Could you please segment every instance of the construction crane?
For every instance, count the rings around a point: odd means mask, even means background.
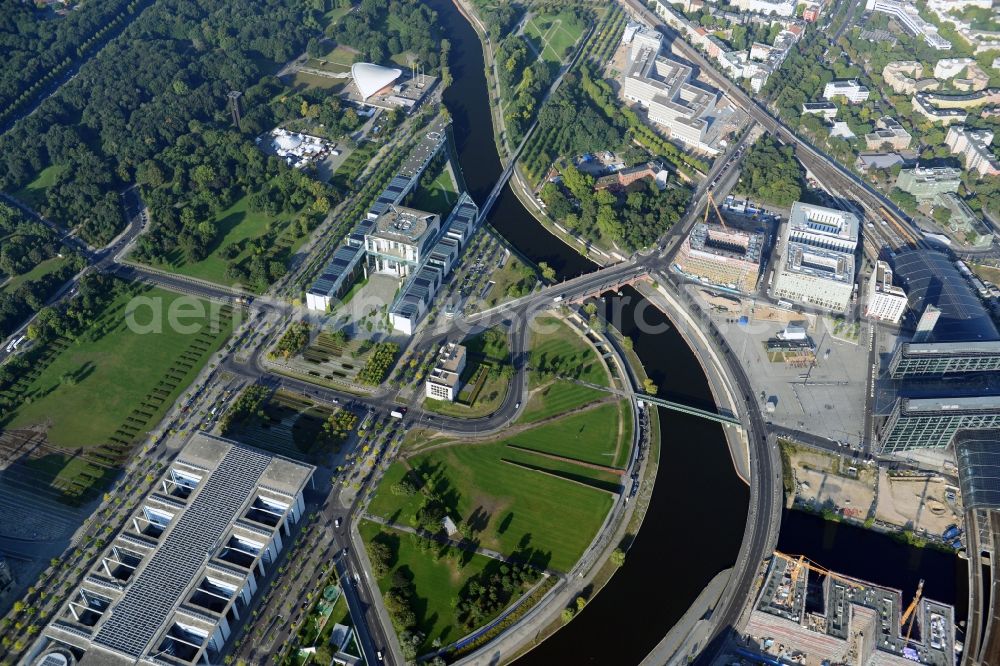
[[[805,558],[804,556],[800,556],[797,561],[792,564],[790,576],[790,581],[788,601],[788,605],[791,606],[794,602],[794,598],[797,581],[804,563]]]
[[[778,551],[774,551],[774,555],[793,564],[799,563],[807,569],[830,578],[841,582],[852,587],[864,588],[866,586],[859,581],[854,580],[838,574],[827,569],[809,560],[803,556],[795,557]]]
[[[910,638],[915,618],[914,612],[921,597],[924,583],[922,578],[918,584],[917,590],[911,602],[901,616],[900,625],[900,630],[906,624],[906,631],[904,643],[908,645]]]
[[[728,230],[723,217],[710,191],[707,194],[707,199],[708,203],[706,205],[703,223],[707,224],[709,215],[709,204],[714,209],[721,225],[723,228]]]

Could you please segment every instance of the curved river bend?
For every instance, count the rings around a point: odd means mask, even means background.
[[[660,408],[661,433],[660,465],[644,524],[632,544],[624,565],[574,620],[517,662],[523,666],[575,663],[637,664],[656,646],[718,572],[733,565],[742,542],[750,491],[734,472],[721,425]],[[844,525],[831,526],[820,519],[800,512],[785,512],[779,547],[787,552],[806,555],[832,569],[909,591],[917,577],[925,577],[930,596],[948,604],[965,597],[965,563],[949,555],[901,546],[883,535]],[[476,33],[450,0],[425,0],[436,12],[451,44],[450,65],[454,83],[444,92],[444,102],[451,113],[459,162],[470,194],[480,203],[486,199],[503,168],[494,142],[482,47]],[[635,350],[662,397],[711,409],[715,404],[698,360],[673,327],[658,335],[642,335],[636,330],[634,315],[638,309],[650,324],[670,324],[666,317],[631,288],[623,290],[622,333],[632,338]],[[508,184],[491,211],[489,222],[521,253],[536,263],[546,261],[562,279],[593,270],[596,266],[546,230],[522,205]],[[965,619],[965,605],[956,609],[958,618]]]

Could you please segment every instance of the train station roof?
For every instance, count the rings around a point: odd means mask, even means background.
[[[932,342],[965,342],[999,340],[1000,335],[978,296],[974,293],[967,279],[963,277],[951,259],[941,252],[916,248],[898,252],[891,262],[894,275],[907,294],[911,313],[918,317],[931,304],[942,311],[933,331]]]

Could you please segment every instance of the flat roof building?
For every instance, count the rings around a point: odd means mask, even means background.
[[[858,242],[859,220],[853,213],[796,202],[794,202],[788,221],[782,224],[776,249],[778,254],[772,296],[839,312],[847,309],[853,296],[855,263],[854,254]]]
[[[402,278],[409,276],[422,262],[437,238],[440,228],[440,217],[435,214],[401,206],[391,205],[388,210],[377,218],[369,231],[365,235],[365,251],[372,271],[392,274]]]
[[[822,116],[825,120],[832,120],[837,116],[838,110],[837,105],[832,102],[826,101],[822,102],[807,102],[803,103],[802,114],[814,114]]]
[[[915,449],[948,447],[958,431],[993,429],[1000,428],[1000,396],[973,396],[965,397],[901,398],[897,399],[892,411],[880,430],[879,443],[881,453],[895,453]]]
[[[934,104],[928,96],[928,93],[918,93],[911,100],[913,110],[919,113],[928,119],[933,122],[938,122],[947,125],[957,122],[963,122],[967,119],[968,115],[965,111],[959,108],[940,108]]]
[[[421,253],[420,262],[411,273],[412,277],[405,283],[389,310],[389,318],[394,328],[411,336],[429,308],[435,296],[479,224],[479,209],[470,196],[464,192],[441,227],[441,232],[427,243],[427,250]]]
[[[675,267],[679,272],[714,286],[723,287],[746,294],[755,293],[759,279],[764,237],[764,233],[748,232],[715,224],[696,223],[676,255]]]
[[[434,367],[428,375],[425,382],[425,392],[427,398],[441,400],[454,401],[461,389],[461,377],[466,365],[467,351],[465,347],[459,344],[449,342],[441,347]]]
[[[892,284],[892,270],[885,261],[877,261],[869,279],[867,301],[865,309],[865,316],[869,318],[896,323],[900,321],[906,309],[907,299],[905,292],[899,287]]]
[[[855,80],[837,80],[826,84],[823,94],[824,99],[831,100],[837,97],[842,97],[851,103],[859,103],[867,100],[869,96],[869,89],[861,85]]]
[[[923,78],[923,65],[917,61],[896,61],[885,64],[882,72],[883,78],[893,91],[902,94],[914,94],[918,92],[935,89],[940,86],[940,82],[933,78]]]
[[[107,548],[42,632],[24,662],[44,665],[47,654],[71,655],[80,666],[149,663],[174,665],[222,663],[229,639],[250,613],[253,598],[275,567],[286,540],[304,513],[303,491],[312,482],[313,467],[203,433],[194,434]]]
[[[627,101],[637,103],[646,110],[650,120],[664,127],[669,133],[670,137],[696,149],[704,149],[706,137],[716,103],[716,94],[691,84],[692,68],[680,62],[661,56],[651,49],[645,47],[629,63],[624,74],[623,95]]]
[[[938,50],[949,50],[953,47],[948,40],[940,36],[937,27],[922,18],[913,3],[899,0],[867,0],[866,11],[886,13],[895,19],[905,29],[913,35],[922,37],[927,44]]]
[[[880,149],[886,146],[895,150],[904,150],[909,147],[912,137],[897,120],[891,117],[883,117],[877,121],[875,130],[865,135],[866,146],[870,150]]]
[[[933,199],[936,195],[948,192],[957,192],[961,182],[961,169],[946,167],[918,167],[911,169],[905,169],[900,172],[896,184],[900,189],[911,194],[919,200]]]
[[[955,620],[954,607],[923,597],[914,609],[913,621],[920,629],[907,638],[902,617],[905,608],[903,596],[899,590],[873,584],[835,572],[816,571],[808,560],[800,562],[789,556],[776,554],[770,562],[745,630],[760,652],[773,655],[767,663],[779,663],[776,652],[796,659],[781,659],[781,663],[824,664],[864,664],[868,666],[904,666],[918,664],[954,666]]]
[[[889,365],[889,372],[893,378],[918,377],[940,377],[959,374],[1000,371],[1000,341],[986,341],[925,343],[908,342],[899,346],[893,355]]]

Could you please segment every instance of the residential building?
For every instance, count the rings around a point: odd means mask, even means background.
[[[821,14],[822,8],[820,5],[809,5],[804,9],[802,16],[803,20],[810,23],[817,21]]]
[[[919,93],[911,99],[913,110],[924,116],[933,122],[938,122],[947,125],[957,122],[963,122],[967,119],[968,115],[965,111],[957,108],[939,108],[932,103],[928,97],[928,93]]]
[[[443,345],[440,350],[434,367],[428,375],[425,382],[425,393],[427,398],[441,400],[454,401],[461,390],[461,377],[466,365],[467,352],[465,346],[450,342]]]
[[[925,100],[941,109],[972,109],[980,106],[1000,104],[1000,88],[990,88],[966,94],[960,95],[936,92],[924,93]]]
[[[650,120],[664,128],[672,138],[696,149],[705,147],[705,140],[712,114],[715,109],[717,95],[691,83],[692,71],[690,66],[663,56],[658,56],[650,49],[645,49],[627,66],[624,78],[623,93],[626,100],[637,103],[646,110]]]
[[[788,221],[782,225],[776,250],[778,254],[772,296],[834,311],[841,312],[848,308],[854,292],[854,254],[859,238],[859,220],[853,213],[807,204],[794,202]]]
[[[956,76],[966,69],[970,65],[976,62],[973,58],[949,58],[938,60],[934,68],[934,78],[944,80],[950,79]]]
[[[831,121],[837,116],[838,110],[837,105],[831,102],[807,102],[803,104],[802,114],[814,114],[822,116],[826,120]]]
[[[868,292],[865,310],[865,316],[872,319],[898,323],[906,310],[907,300],[906,294],[903,289],[893,284],[892,270],[886,262],[877,261],[868,282]]]
[[[989,76],[978,64],[974,63],[968,66],[965,76],[960,78],[956,78],[951,82],[956,89],[969,92],[982,90],[986,89],[989,84]]]
[[[962,18],[962,13],[965,9],[973,7],[989,11],[996,12],[992,5],[991,0],[928,0],[926,8],[935,14],[939,21],[952,24],[960,37],[973,47],[976,54],[1000,48],[1000,33],[990,29],[989,25],[982,26],[970,19]]]
[[[933,199],[936,195],[947,192],[957,192],[961,182],[961,169],[946,167],[917,167],[910,169],[905,169],[900,172],[896,184],[900,189],[911,194],[919,200]]]
[[[869,89],[861,85],[855,80],[838,80],[826,84],[823,94],[824,99],[830,100],[836,97],[844,97],[849,103],[859,103],[868,99],[869,93]]]
[[[674,266],[675,270],[695,279],[715,286],[750,294],[756,292],[765,237],[762,233],[745,231],[716,224],[696,223],[676,255]]]
[[[938,50],[949,50],[953,47],[948,40],[940,36],[937,27],[923,19],[914,4],[905,0],[867,0],[866,11],[885,13],[891,16],[905,29],[913,35],[922,37],[927,44]]]
[[[252,611],[254,598],[277,568],[279,556],[305,512],[304,492],[312,479],[314,467],[197,431],[181,450],[120,531],[109,538],[107,547],[54,615],[28,653],[24,664],[74,664],[78,666],[110,666],[140,663],[189,664],[222,664],[229,640]]]
[[[951,126],[946,136],[946,143],[953,154],[957,154],[963,157],[966,169],[977,173],[981,176],[995,176],[1000,175],[1000,162],[995,157],[990,147],[995,134],[989,129],[976,130],[962,126]]]
[[[912,137],[902,126],[898,121],[891,117],[883,117],[877,121],[875,130],[865,135],[866,146],[870,151],[886,147],[898,150],[904,150],[909,147]]]
[[[902,94],[913,94],[924,91],[936,89],[941,85],[935,78],[923,78],[923,65],[916,61],[895,61],[885,65],[882,72],[883,79],[893,91]]]

